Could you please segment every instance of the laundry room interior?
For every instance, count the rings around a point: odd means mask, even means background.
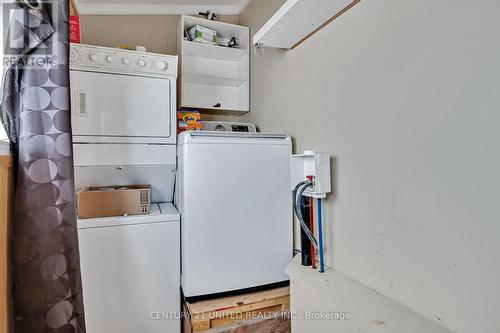
[[[5,0],[0,3],[2,70],[0,145],[0,333],[201,333],[306,333],[310,332],[369,333],[500,333],[499,257],[500,213],[496,199],[500,181],[500,112],[500,45],[498,41],[500,2],[488,0],[134,0]]]

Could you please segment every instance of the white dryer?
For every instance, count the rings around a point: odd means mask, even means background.
[[[75,171],[75,184],[77,189],[86,186],[97,186],[129,184],[152,184],[151,202],[165,202],[172,201],[176,164],[176,92],[177,56],[172,56],[77,44],[71,44],[70,69],[72,123]]]
[[[291,138],[287,135],[235,132],[190,131],[181,133],[178,138],[178,176],[176,186],[175,203],[181,214],[181,284],[184,295],[191,298],[272,284],[289,280],[284,270],[292,257],[293,250],[292,239],[293,229],[290,184],[290,156],[292,151]]]

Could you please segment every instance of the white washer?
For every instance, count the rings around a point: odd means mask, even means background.
[[[178,317],[169,317],[170,313],[180,311],[180,295],[179,214],[171,203],[152,204],[150,214],[119,217],[79,219],[77,223],[79,240],[80,260],[84,299],[86,330],[90,333],[113,332],[129,333],[146,332],[151,333],[180,332],[180,322]]]
[[[290,157],[292,149],[290,136],[256,133],[191,131],[181,133],[178,137],[178,176],[176,184],[175,201],[181,215],[181,285],[185,297],[194,297],[261,286],[288,280],[284,270],[292,258],[293,246],[293,230],[290,184]]]

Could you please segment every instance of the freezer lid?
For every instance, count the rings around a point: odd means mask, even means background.
[[[152,203],[149,214],[122,216],[97,218],[81,219],[77,219],[77,229],[85,229],[109,227],[144,224],[160,223],[167,222],[179,222],[180,218],[180,214],[171,203]]]
[[[238,132],[229,132],[207,131],[186,131],[179,134],[178,139],[178,144],[191,143],[233,143],[256,143],[260,144],[264,143],[283,144],[291,144],[291,140],[290,136],[283,134],[258,133]]]

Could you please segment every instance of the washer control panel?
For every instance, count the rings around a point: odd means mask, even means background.
[[[133,74],[152,74],[156,76],[177,76],[177,56],[172,56],[159,54],[125,50],[121,49],[94,46],[79,44],[71,44],[70,51],[70,69],[82,69],[104,71]]]
[[[203,121],[202,122],[202,131],[214,131],[237,132],[257,132],[255,125],[250,123],[230,122]]]

